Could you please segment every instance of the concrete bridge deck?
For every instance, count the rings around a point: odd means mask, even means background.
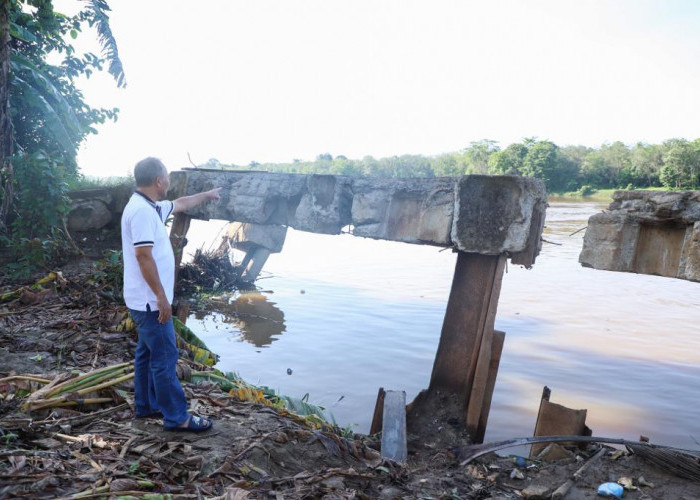
[[[264,172],[187,169],[171,173],[170,199],[222,186],[222,200],[217,204],[206,204],[186,213],[189,217],[200,219],[219,219],[266,225],[281,225],[316,233],[339,234],[346,225],[355,236],[456,248],[460,251],[485,255],[508,255],[513,263],[531,266],[539,252],[546,205],[546,194],[543,182],[530,178],[503,176],[465,176],[453,178],[385,179],[319,175],[285,174]]]

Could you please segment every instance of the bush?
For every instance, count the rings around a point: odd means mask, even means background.
[[[578,189],[577,193],[578,195],[583,197],[592,195],[592,194],[596,193],[596,189],[589,185],[584,185]]]

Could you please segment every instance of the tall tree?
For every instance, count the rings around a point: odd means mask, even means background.
[[[663,167],[663,150],[659,145],[640,143],[635,144],[631,151],[631,183],[636,186],[645,187],[659,185],[660,181],[659,177],[661,168]]]
[[[2,156],[0,185],[0,237],[6,243],[21,248],[21,242],[36,237],[51,237],[62,224],[62,217],[67,209],[66,180],[78,174],[76,155],[80,144],[88,134],[96,133],[94,125],[116,117],[117,109],[93,108],[86,103],[76,84],[78,78],[101,70],[106,61],[119,87],[125,84],[123,69],[108,22],[108,5],[102,0],[85,0],[83,9],[72,17],[54,12],[52,0],[1,0],[0,23],[2,27],[0,62],[0,147]],[[94,27],[103,50],[103,58],[91,53],[78,54],[71,43],[85,26]],[[49,62],[49,55],[62,57],[59,63]],[[26,3],[32,8],[23,8]]]
[[[661,170],[660,174],[660,178],[664,186],[669,188],[684,189],[696,189],[700,184],[700,139],[692,142],[682,139],[667,141],[668,147],[667,151],[664,157],[664,165]]]
[[[0,234],[5,232],[8,214],[13,201],[13,186],[14,178],[12,165],[9,159],[12,153],[12,124],[10,116],[9,97],[10,45],[10,0],[0,0]]]
[[[497,141],[486,139],[481,139],[483,140],[471,142],[469,147],[463,152],[467,163],[467,173],[472,174],[487,174],[489,169],[488,165],[489,157],[495,152],[500,150],[500,148]]]
[[[563,188],[560,176],[557,170],[558,150],[558,146],[550,141],[539,141],[529,148],[528,152],[523,161],[523,174],[527,176],[535,177],[543,180],[548,190],[557,190]]]
[[[488,161],[490,173],[500,175],[523,175],[523,164],[528,152],[528,146],[521,143],[513,143],[503,150],[492,153]]]

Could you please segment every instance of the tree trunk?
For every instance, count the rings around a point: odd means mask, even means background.
[[[9,98],[10,49],[9,14],[11,0],[0,0],[0,233],[5,232],[8,215],[13,199],[13,190],[14,178],[12,166],[9,159],[12,153],[12,145],[13,131],[10,113]]]

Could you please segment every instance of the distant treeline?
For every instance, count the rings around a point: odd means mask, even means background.
[[[353,160],[341,155],[322,154],[312,161],[294,160],[290,163],[263,163],[251,162],[248,166],[224,165],[213,159],[201,167],[263,170],[288,173],[312,173],[357,176],[394,177],[428,177],[473,174],[515,175],[530,176],[542,179],[550,192],[580,191],[584,194],[594,189],[661,187],[672,189],[696,189],[700,184],[700,140],[671,139],[659,144],[638,143],[630,147],[620,142],[604,144],[598,148],[579,146],[559,146],[550,141],[528,138],[501,149],[496,141],[484,140],[473,142],[462,151],[434,156],[406,155],[377,159],[368,155],[360,160]]]

